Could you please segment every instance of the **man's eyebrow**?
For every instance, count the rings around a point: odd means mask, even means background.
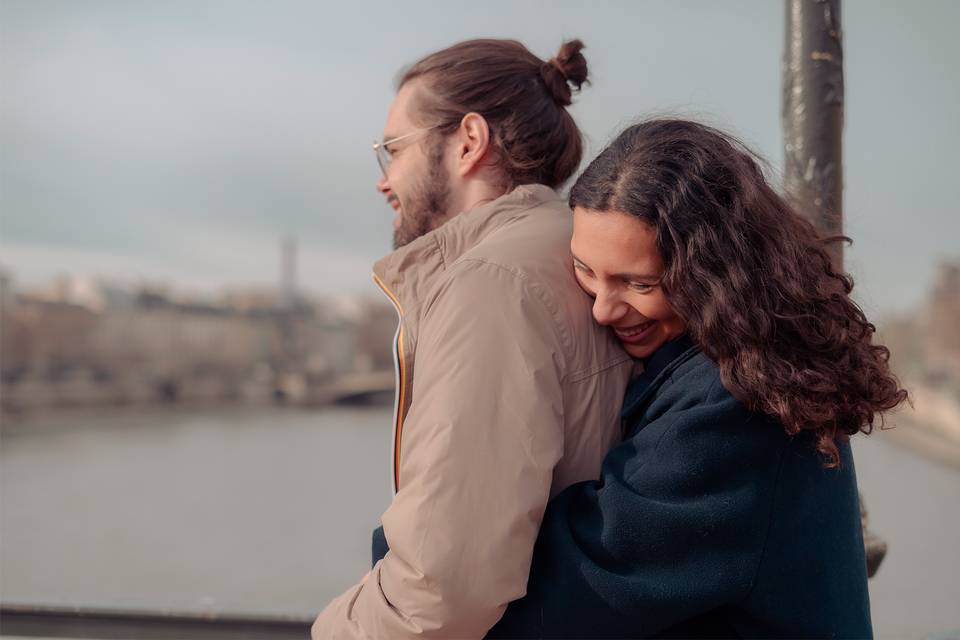
[[[663,277],[659,275],[643,274],[619,273],[612,276],[624,280],[635,280],[658,281]],[[574,260],[588,269],[590,268],[587,264],[575,255],[573,255]]]

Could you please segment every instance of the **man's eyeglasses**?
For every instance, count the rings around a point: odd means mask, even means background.
[[[420,129],[391,139],[373,143],[372,147],[379,165],[383,173],[384,177],[387,177],[387,172],[392,159],[392,154],[388,147],[398,142],[427,132],[443,125],[436,125],[431,127]]]

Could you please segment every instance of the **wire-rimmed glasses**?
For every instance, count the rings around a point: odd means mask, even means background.
[[[392,155],[389,146],[403,140],[435,129],[443,125],[436,125],[431,127],[421,129],[396,137],[378,142],[374,142],[372,146],[374,152],[379,166],[385,178],[387,176],[387,172],[392,159]]]

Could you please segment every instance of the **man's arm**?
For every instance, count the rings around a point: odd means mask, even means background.
[[[534,542],[549,494],[553,470],[563,451],[563,418],[560,379],[563,359],[550,311],[517,275],[495,264],[473,263],[461,267],[448,288],[440,292],[424,315],[416,355],[412,405],[403,427],[399,491],[381,520],[390,550],[365,579],[329,605],[313,624],[313,638],[482,637],[501,616],[508,602],[524,595]]]

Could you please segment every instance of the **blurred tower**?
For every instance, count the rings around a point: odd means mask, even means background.
[[[297,244],[294,236],[286,236],[281,241],[281,273],[275,313],[276,324],[280,340],[278,358],[278,362],[275,362],[275,369],[289,375],[300,376],[298,372],[302,371],[305,356],[301,315],[296,292],[296,278]]]
[[[5,309],[9,303],[13,300],[13,276],[0,264],[0,309]]]
[[[13,276],[0,264],[0,368],[2,368],[4,361],[4,356],[9,357],[9,348],[8,344],[11,334],[9,324],[12,313],[12,304],[14,299],[13,284]]]
[[[292,311],[296,305],[296,279],[297,245],[296,238],[292,236],[285,236],[281,242],[281,272],[280,295],[279,303],[281,308],[288,311]]]

